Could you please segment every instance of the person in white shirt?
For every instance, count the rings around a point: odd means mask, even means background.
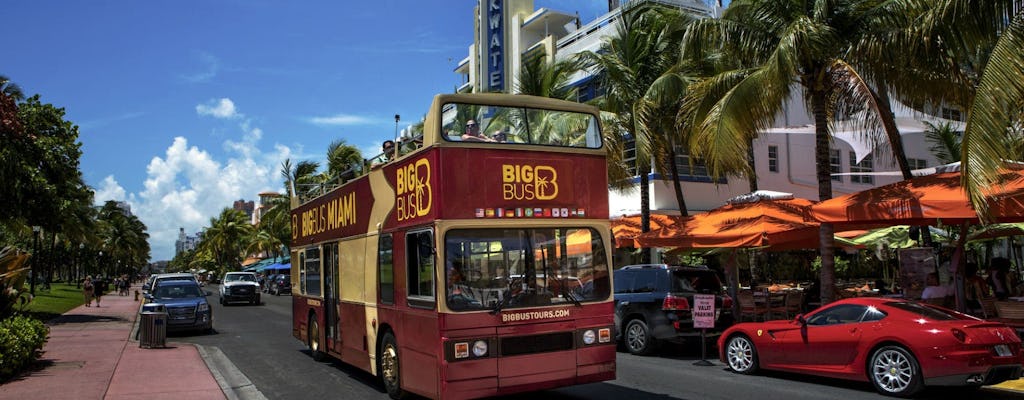
[[[927,285],[924,289],[921,296],[922,300],[937,299],[944,299],[948,294],[948,290],[946,286],[940,285],[938,275],[935,273],[928,273],[926,280]]]

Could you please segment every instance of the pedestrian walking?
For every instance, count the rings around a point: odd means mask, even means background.
[[[93,285],[94,289],[94,296],[96,303],[96,307],[100,307],[100,303],[102,295],[106,292],[107,288],[107,284],[104,278],[97,278]]]
[[[124,275],[120,283],[120,287],[119,289],[123,296],[128,296],[131,282],[128,276]]]
[[[91,276],[87,276],[84,280],[82,286],[82,290],[85,302],[86,307],[91,307],[91,305],[94,293],[94,286]]]

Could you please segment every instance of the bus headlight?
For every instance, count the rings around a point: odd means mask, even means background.
[[[611,329],[609,328],[603,328],[599,329],[599,339],[600,343],[607,343],[611,341]]]
[[[478,340],[473,343],[472,353],[476,357],[482,357],[487,355],[488,351],[488,345],[486,341],[482,340]]]
[[[595,343],[596,339],[596,335],[594,331],[595,330],[589,329],[585,331],[584,330],[582,337],[583,343],[586,345],[591,345]]]

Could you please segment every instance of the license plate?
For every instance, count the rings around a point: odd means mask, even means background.
[[[1008,346],[1006,345],[996,345],[995,347],[995,351],[998,356],[1003,357],[1007,357],[1012,356],[1012,354]]]

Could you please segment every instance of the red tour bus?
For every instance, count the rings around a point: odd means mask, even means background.
[[[431,398],[475,398],[615,379],[615,370],[606,153],[601,140],[598,110],[592,106],[532,96],[497,94],[453,94],[436,96],[424,123],[422,134],[400,142],[390,160],[335,188],[318,188],[292,198],[292,228],[293,336],[307,344],[313,358],[331,356],[380,377],[392,398],[412,393]]]

